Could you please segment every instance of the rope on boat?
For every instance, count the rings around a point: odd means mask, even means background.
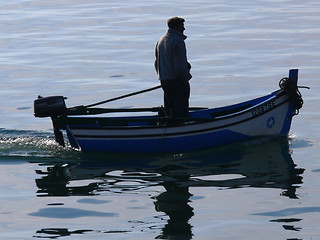
[[[303,105],[303,101],[302,96],[296,83],[295,79],[284,77],[286,78],[282,78],[279,83],[280,88],[288,94],[290,98],[294,105],[295,110],[294,115],[298,115],[299,114],[299,110]],[[304,88],[308,88],[310,87],[306,87]]]

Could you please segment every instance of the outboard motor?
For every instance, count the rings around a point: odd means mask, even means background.
[[[43,118],[44,117],[51,117],[53,125],[54,133],[56,142],[62,146],[65,146],[63,135],[60,128],[55,122],[56,117],[57,117],[66,113],[67,111],[66,105],[64,100],[66,99],[65,97],[61,96],[56,96],[44,97],[38,96],[38,97],[34,102],[34,116],[37,117]]]
[[[61,96],[56,96],[44,97],[38,96],[38,97],[34,102],[34,116],[37,117],[55,117],[57,116],[65,113],[67,109],[65,103],[64,99],[66,99],[65,97]]]

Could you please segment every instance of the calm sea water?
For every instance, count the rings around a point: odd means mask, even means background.
[[[0,235],[0,239],[255,239],[320,239],[320,160],[319,85],[320,47],[320,4],[319,0],[301,1],[293,0],[219,1],[166,1],[38,0],[13,0],[0,3],[0,102]],[[67,106],[92,103],[158,85],[153,65],[155,43],[166,30],[166,20],[173,16],[183,16],[186,20],[188,58],[192,65],[191,106],[222,106],[266,94],[277,89],[279,80],[287,75],[290,68],[299,68],[300,85],[310,86],[310,90],[301,89],[305,104],[299,115],[294,117],[290,137],[283,140],[246,142],[207,151],[170,156],[166,155],[126,155],[84,154],[69,148],[63,149],[54,142],[50,119],[34,119],[32,103],[37,96],[62,95],[68,97]],[[110,103],[107,107],[151,107],[163,104],[161,89],[149,93]]]

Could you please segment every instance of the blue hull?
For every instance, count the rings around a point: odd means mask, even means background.
[[[129,124],[123,127],[105,126],[97,124],[67,125],[67,129],[69,140],[74,147],[80,147],[83,152],[98,152],[157,153],[177,153],[201,150],[259,137],[271,137],[286,136],[290,129],[294,109],[292,104],[287,96],[281,92],[277,92],[267,96],[231,106],[220,108],[197,111],[190,114],[194,118],[204,118],[214,115],[214,113],[230,111],[233,109],[238,109],[242,106],[252,106],[244,110],[203,122],[192,121],[189,123],[175,125],[155,126]]]

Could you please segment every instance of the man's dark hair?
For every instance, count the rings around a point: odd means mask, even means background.
[[[167,23],[169,28],[174,28],[178,26],[179,26],[185,22],[185,19],[178,17],[175,17],[168,19]]]

